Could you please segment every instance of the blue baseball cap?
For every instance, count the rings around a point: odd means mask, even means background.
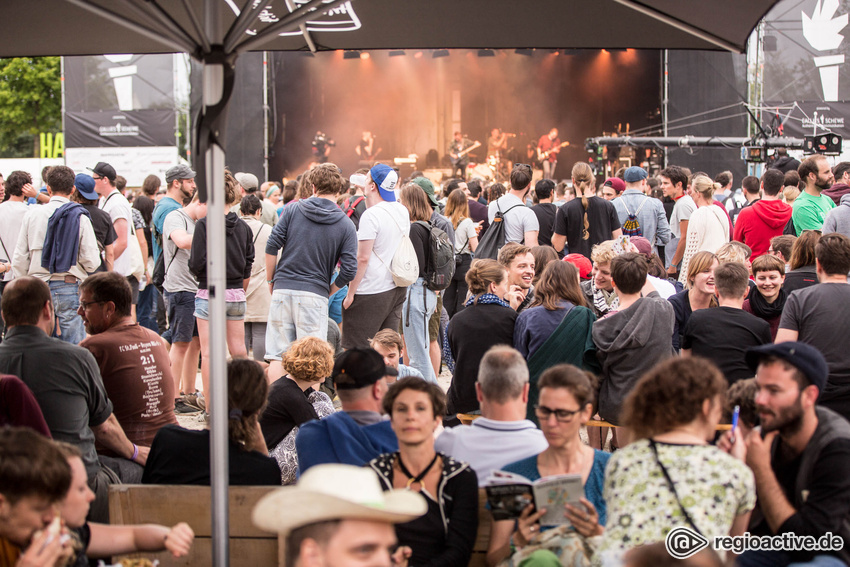
[[[638,166],[630,166],[624,173],[623,180],[627,183],[635,183],[647,178],[648,176],[647,172],[642,168]]]
[[[378,163],[370,169],[370,176],[372,180],[377,186],[382,199],[389,202],[393,202],[397,200],[395,191],[398,180],[398,175],[393,169],[386,165]]]
[[[99,196],[94,189],[95,187],[95,181],[91,175],[81,173],[76,175],[74,185],[76,189],[80,194],[83,197],[89,200],[98,200]]]

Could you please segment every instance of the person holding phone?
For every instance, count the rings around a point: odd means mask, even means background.
[[[607,516],[607,508],[603,495],[604,472],[611,455],[585,445],[580,438],[580,429],[593,415],[594,396],[597,389],[594,376],[572,365],[560,364],[544,372],[539,381],[540,395],[535,412],[549,447],[539,454],[508,465],[502,470],[522,475],[532,482],[542,477],[564,474],[580,474],[586,493],[578,505],[566,505],[564,515],[575,530],[571,530],[568,524],[557,527],[557,535],[548,534],[542,544],[540,519],[547,510],[536,510],[530,504],[517,521],[508,520],[493,522],[487,556],[487,564],[494,567],[513,555],[514,565],[534,552],[553,553],[562,564],[573,564],[572,553],[583,553],[584,545],[575,546],[577,536],[586,539],[603,534]]]

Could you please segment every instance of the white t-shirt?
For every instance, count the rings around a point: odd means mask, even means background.
[[[680,229],[680,222],[682,221],[689,220],[692,214],[696,209],[695,203],[691,197],[685,194],[681,199],[676,200],[670,221],[670,226],[673,237],[678,239],[682,237]]]
[[[14,255],[18,237],[23,221],[24,216],[27,212],[28,206],[26,202],[16,202],[10,200],[0,204],[0,259],[5,261],[11,263]],[[4,281],[10,281],[13,277],[13,273],[10,269],[3,277]]]
[[[477,233],[475,229],[475,223],[469,218],[464,218],[455,230],[455,253],[458,254],[462,253],[467,254],[471,254],[471,249],[468,243],[470,238],[477,237]]]
[[[488,218],[490,223],[492,223],[498,210],[501,210],[505,220],[505,228],[506,242],[523,242],[525,232],[539,231],[539,222],[535,213],[518,198],[514,195],[509,193],[499,198],[496,202],[489,203],[488,210]]]
[[[130,205],[126,198],[117,190],[113,190],[107,197],[103,199],[100,208],[109,214],[112,220],[113,224],[119,219],[126,219],[127,242],[127,246],[120,256],[114,258],[113,270],[127,277],[133,273],[131,240],[136,238],[134,231],[131,209]]]
[[[676,289],[674,285],[667,280],[654,277],[655,276],[648,275],[647,277],[655,288],[656,290],[663,299],[667,299],[676,293]]]
[[[399,203],[383,201],[366,209],[360,219],[358,233],[358,241],[367,240],[374,240],[373,248],[364,277],[357,289],[356,295],[367,295],[381,293],[392,290],[396,287],[389,269],[392,259],[401,241],[402,234],[409,235],[410,223],[408,209]]]

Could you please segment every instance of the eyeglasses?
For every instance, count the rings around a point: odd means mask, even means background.
[[[93,175],[92,177],[95,181],[100,180],[104,178],[104,176],[97,176]]]
[[[519,167],[527,168],[530,170],[532,170],[533,169],[531,165],[530,164],[516,163],[514,165],[514,169],[521,168]]]
[[[101,304],[106,302],[104,301],[97,301],[85,302],[81,300],[80,299],[79,304],[81,309],[83,310],[87,310],[89,306],[93,305],[94,304]]]
[[[548,420],[549,417],[554,414],[558,422],[570,422],[576,414],[580,413],[583,409],[578,409],[573,411],[561,409],[552,409],[538,404],[534,406],[536,416],[542,421]]]

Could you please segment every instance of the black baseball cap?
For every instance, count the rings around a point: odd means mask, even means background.
[[[344,352],[336,359],[333,370],[332,377],[337,390],[351,390],[363,388],[373,385],[388,374],[388,368],[384,362],[383,358],[376,350],[369,348],[355,348]]]
[[[762,359],[769,356],[773,356],[784,360],[795,367],[803,373],[811,383],[818,387],[819,392],[823,392],[828,380],[829,372],[827,363],[821,352],[814,347],[805,343],[792,341],[775,344],[771,343],[748,349],[746,353],[746,362],[755,373]]]
[[[112,182],[114,182],[117,176],[115,169],[109,164],[105,162],[98,162],[94,168],[86,168],[99,176],[104,177],[108,179]]]

